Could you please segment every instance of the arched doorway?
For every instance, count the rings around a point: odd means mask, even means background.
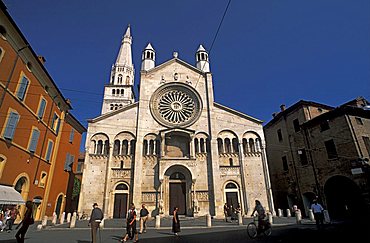
[[[179,209],[178,214],[180,215],[181,214],[185,215],[186,213],[186,205],[187,207],[186,200],[186,179],[184,175],[180,172],[175,172],[170,175],[169,189],[170,200],[169,209],[169,214],[172,215],[174,207],[178,207]]]
[[[124,183],[120,183],[115,187],[114,196],[114,203],[113,218],[125,218],[127,213],[128,205],[128,186]]]
[[[24,173],[23,173],[19,175],[15,181],[14,186],[15,190],[19,192],[24,200],[26,201],[28,199],[29,189],[29,182],[28,175]],[[23,217],[24,214],[26,209],[25,210],[25,205],[21,205],[19,212],[20,217]],[[18,218],[18,216],[16,222],[17,222],[22,219],[20,218]]]
[[[342,176],[334,176],[329,179],[325,184],[324,189],[327,204],[327,208],[329,212],[330,218],[336,220],[358,220],[357,217],[363,217],[363,213],[366,209],[366,205],[361,195],[361,192],[359,188],[353,181],[346,177]]]
[[[228,205],[230,208],[231,210],[231,205],[235,210],[238,206],[239,203],[240,205],[240,198],[239,189],[237,184],[233,182],[228,182],[225,186],[224,192],[225,194],[225,200]]]
[[[40,220],[41,218],[41,210],[42,198],[41,196],[37,196],[35,197],[34,197],[32,201],[33,203],[33,215],[35,220]]]
[[[57,199],[56,203],[55,212],[58,218],[59,218],[59,216],[61,212],[61,208],[63,200],[63,194],[60,194]]]
[[[165,197],[165,209],[169,215],[173,215],[173,210],[175,206],[179,208],[178,215],[187,215],[191,216],[193,212],[192,209],[192,203],[191,203],[193,199],[191,194],[192,180],[192,176],[190,171],[185,166],[181,165],[174,165],[167,169],[164,175]]]

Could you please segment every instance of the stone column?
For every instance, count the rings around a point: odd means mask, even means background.
[[[71,213],[68,213],[67,216],[67,223],[70,223],[71,219]]]
[[[211,219],[211,215],[209,214],[207,214],[206,217],[207,223],[207,227],[212,227]]]
[[[71,219],[70,223],[69,228],[75,228],[75,227],[77,216],[76,212],[74,212]]]
[[[194,145],[194,141],[193,136],[190,136],[190,149],[189,154],[190,152],[189,156],[190,158],[194,158],[195,156]]]
[[[63,212],[60,217],[60,224],[63,224],[64,222],[65,216],[65,212]]]
[[[154,145],[153,151],[153,155],[156,155],[156,148],[157,144],[156,146],[157,140],[153,140],[153,147]]]
[[[291,217],[291,213],[290,209],[286,209],[287,215],[287,217]]]
[[[272,224],[273,224],[273,216],[271,212],[268,212],[267,214],[269,223]]]
[[[160,227],[160,217],[161,216],[157,215],[155,217],[155,228],[159,229]]]
[[[42,221],[42,227],[45,228],[47,226],[48,216],[44,216],[44,217]]]
[[[279,208],[278,211],[278,217],[282,217],[282,209]]]
[[[295,211],[296,221],[297,224],[301,224],[302,217],[301,216],[301,211],[298,209]]]
[[[312,209],[309,209],[308,212],[309,217],[311,221],[315,221],[314,216]]]
[[[56,225],[57,221],[57,216],[55,212],[53,212],[52,225]]]

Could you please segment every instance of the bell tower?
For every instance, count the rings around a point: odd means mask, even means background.
[[[117,58],[115,64],[112,65],[110,79],[110,83],[105,85],[103,103],[101,115],[102,114],[115,110],[119,109],[127,105],[134,103],[135,99],[133,87],[134,87],[134,67],[132,61],[132,49],[131,51],[132,39],[130,25],[129,25],[122,39],[121,44]]]

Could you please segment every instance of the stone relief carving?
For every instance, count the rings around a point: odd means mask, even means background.
[[[196,193],[196,197],[199,202],[209,201],[208,192],[209,191],[199,191],[197,192]]]
[[[143,192],[142,195],[142,202],[155,202],[156,200],[156,193],[154,192]]]

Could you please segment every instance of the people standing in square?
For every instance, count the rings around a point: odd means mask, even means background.
[[[139,233],[141,234],[146,232],[146,221],[147,223],[149,213],[145,206],[145,204],[142,204],[142,207],[140,211],[140,228]]]

